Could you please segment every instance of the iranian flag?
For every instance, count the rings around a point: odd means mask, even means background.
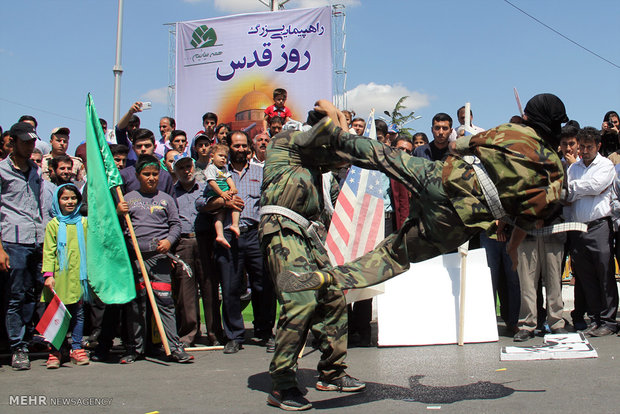
[[[55,291],[53,298],[47,307],[42,317],[36,327],[36,330],[49,342],[59,351],[68,331],[71,316],[65,306],[61,301]]]

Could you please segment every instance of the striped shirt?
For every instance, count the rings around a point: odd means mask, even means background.
[[[195,224],[198,214],[196,207],[196,200],[202,196],[205,188],[205,183],[201,183],[195,182],[190,191],[186,190],[180,182],[177,182],[174,187],[175,194],[181,225],[181,233],[191,233],[195,232]]]
[[[238,192],[237,196],[243,199],[244,203],[244,208],[240,215],[240,226],[246,226],[257,225],[260,220],[260,208],[261,188],[263,177],[263,166],[248,162],[242,171],[236,171],[230,163],[228,167]],[[227,223],[230,223],[230,214],[227,218]]]

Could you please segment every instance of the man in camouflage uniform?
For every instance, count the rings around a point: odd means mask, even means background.
[[[266,153],[261,201],[261,220],[259,226],[261,246],[270,274],[276,279],[288,275],[286,271],[307,272],[320,269],[331,264],[323,243],[326,226],[318,223],[324,210],[325,203],[323,186],[321,169],[335,167],[340,160],[321,151],[303,152],[301,145],[313,141],[315,136],[324,132],[320,127],[306,132],[285,131],[272,138]],[[292,293],[278,292],[281,309],[276,336],[276,349],[269,369],[274,388],[268,399],[268,404],[287,410],[307,410],[312,406],[303,396],[297,386],[296,373],[298,356],[303,348],[310,328],[318,341],[322,355],[318,364],[319,378],[315,388],[325,391],[362,391],[366,384],[346,374],[345,360],[347,348],[347,310],[343,291],[331,287],[319,290]],[[285,208],[284,214],[270,213],[269,207]],[[337,197],[337,185],[332,181],[336,187],[332,187],[331,197],[333,203]],[[290,211],[301,216],[298,220],[290,218]],[[308,226],[303,220],[311,220],[313,227]]]
[[[525,108],[526,125],[505,124],[471,137],[464,137],[451,144],[451,153],[446,160],[433,162],[412,156],[369,139],[352,137],[328,120],[318,125],[322,132],[310,145],[329,153],[328,148],[343,160],[364,168],[378,170],[405,184],[412,195],[413,211],[399,232],[389,236],[372,251],[354,261],[335,268],[278,278],[279,288],[285,291],[296,291],[334,285],[342,289],[367,287],[382,282],[407,270],[410,262],[419,262],[453,250],[483,230],[489,230],[495,219],[486,200],[468,156],[474,155],[479,158],[489,177],[496,186],[503,209],[514,222],[515,229],[507,248],[516,267],[517,261],[517,248],[528,230],[533,230],[540,226],[541,221],[559,213],[559,203],[564,173],[561,162],[555,150],[558,146],[561,123],[568,121],[563,103],[555,95],[544,94],[533,97]]]

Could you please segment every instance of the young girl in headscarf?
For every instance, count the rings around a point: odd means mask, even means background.
[[[82,197],[77,187],[72,184],[64,184],[57,188],[54,196],[52,210],[55,217],[46,226],[43,254],[42,270],[45,280],[44,299],[49,302],[52,298],[54,289],[72,317],[68,328],[72,333],[72,339],[70,355],[71,360],[75,365],[89,365],[89,357],[82,348],[82,341],[84,324],[83,301],[88,298],[88,286],[86,274],[86,245],[87,219],[79,213]],[[51,349],[46,365],[48,369],[60,368],[61,356],[59,351]]]

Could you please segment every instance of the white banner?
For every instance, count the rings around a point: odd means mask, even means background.
[[[176,114],[177,128],[185,130],[190,136],[202,129],[202,115],[207,112],[217,113],[219,122],[231,123],[233,129],[243,129],[256,122],[251,134],[257,133],[262,127],[265,108],[273,104],[273,89],[285,88],[289,95],[285,105],[292,111],[292,118],[303,121],[316,100],[322,98],[332,100],[332,72],[331,7],[319,8],[237,15],[204,20],[177,23],[176,72]]]
[[[411,268],[406,272],[385,282],[385,293],[377,296],[378,310],[378,346],[398,346],[444,344],[457,344],[460,312],[460,271],[461,261],[458,253],[451,253],[416,263],[411,263]],[[468,251],[467,262],[467,278],[465,294],[465,304],[464,343],[472,343],[498,341],[497,323],[490,271],[488,267],[484,248]]]

